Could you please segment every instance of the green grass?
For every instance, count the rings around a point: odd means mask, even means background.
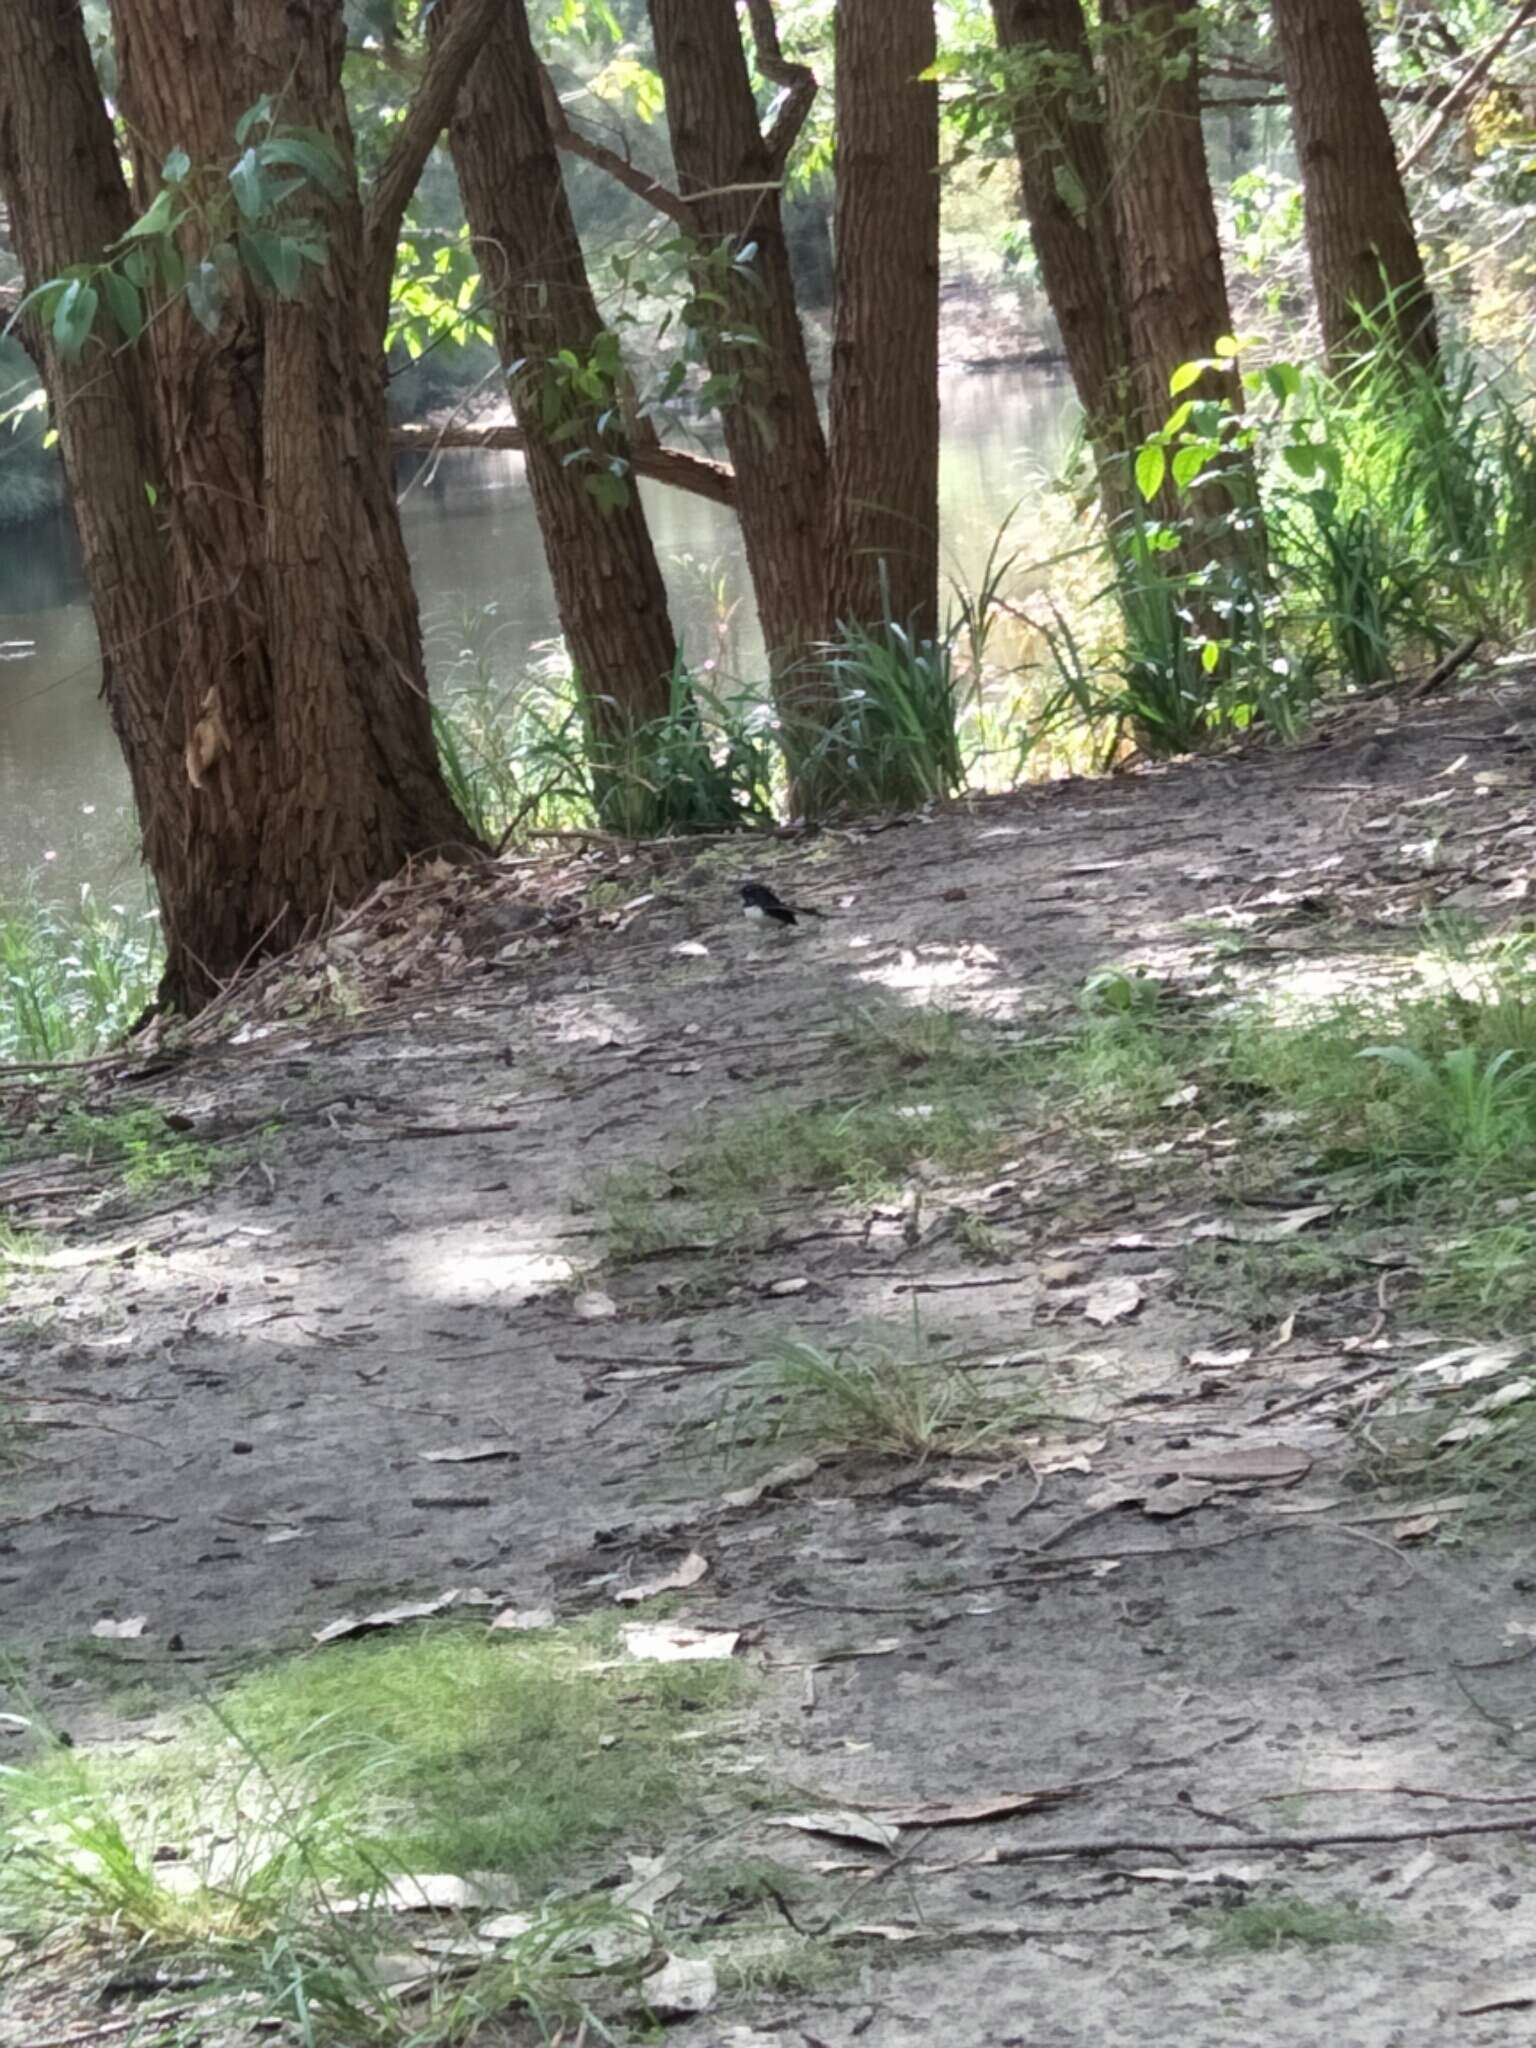
[[[743,1444],[916,1459],[977,1454],[1024,1428],[1034,1412],[1033,1401],[1015,1392],[1005,1396],[945,1359],[928,1338],[915,1314],[909,1327],[871,1330],[859,1339],[833,1347],[790,1335],[772,1345],[739,1376],[724,1398],[717,1427],[730,1451]]]
[[[1291,1948],[1312,1950],[1390,1940],[1393,1931],[1389,1922],[1348,1903],[1324,1904],[1281,1894],[1258,1897],[1230,1907],[1209,1909],[1200,1916],[1211,1935],[1206,1953],[1214,1958],[1269,1953]]]
[[[512,1637],[446,1624],[297,1657],[238,1680],[216,1702],[179,1715],[147,1741],[108,1752],[54,1748],[0,1778],[0,1928],[18,1937],[87,1940],[138,1957],[195,1956],[220,1987],[258,1994],[259,2011],[297,2021],[306,2005],[316,2014],[315,2042],[468,2039],[468,2022],[512,2006],[564,2008],[576,1973],[592,1975],[591,1936],[636,1918],[592,1887],[621,1841],[652,1850],[706,1802],[713,1816],[741,1794],[711,1790],[704,1732],[750,1688],[746,1671],[731,1663],[662,1664],[623,1658],[616,1625],[603,1621]],[[393,1876],[469,1876],[530,1915],[533,1925],[463,1983],[442,1984],[433,1999],[435,2033],[363,2029],[385,2010],[369,1977],[374,1956],[406,1946],[406,1933],[367,1908]],[[336,1914],[343,1895],[364,1902],[357,1914]]]
[[[65,1060],[90,1056],[118,1041],[154,1000],[163,958],[157,914],[101,902],[86,888],[72,910],[31,897],[0,906],[0,1060]]]
[[[176,1132],[160,1112],[147,1109],[102,1113],[79,1109],[66,1112],[58,1131],[59,1149],[80,1155],[88,1165],[108,1164],[127,1193],[146,1195],[172,1187],[205,1190],[214,1180],[220,1155],[208,1144]]]

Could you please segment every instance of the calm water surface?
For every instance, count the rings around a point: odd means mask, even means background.
[[[72,896],[85,883],[116,900],[136,903],[142,896],[125,772],[101,702],[97,645],[72,532],[63,520],[0,531],[0,643],[33,643],[25,655],[0,649],[0,901],[33,882],[48,894]],[[466,673],[465,650],[487,657],[499,678],[512,680],[559,634],[553,598],[518,455],[457,453],[444,459],[433,486],[410,489],[403,510],[435,683]],[[1030,370],[949,374],[942,385],[944,439],[941,477],[945,574],[966,584],[978,578],[998,527],[1017,506],[1013,542],[1029,551],[1029,505],[1063,453],[1076,416],[1065,377]],[[724,509],[678,492],[646,485],[646,506],[671,591],[674,618],[692,663],[717,662],[728,675],[761,676],[762,652],[735,523]]]

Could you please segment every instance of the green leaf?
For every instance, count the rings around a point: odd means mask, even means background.
[[[68,284],[54,308],[52,327],[53,340],[66,360],[76,357],[80,354],[91,331],[99,303],[99,295],[95,287],[76,278]]]
[[[1163,430],[1165,436],[1174,436],[1181,432],[1188,423],[1195,409],[1193,401],[1185,400],[1174,412],[1165,423]]]
[[[334,198],[342,198],[347,190],[347,180],[334,147],[329,140],[317,132],[301,133],[288,132],[270,137],[255,147],[262,166],[278,164],[298,170]]]
[[[256,278],[258,283],[267,286],[283,298],[290,299],[297,295],[302,273],[302,257],[291,239],[264,229],[252,227],[240,231],[237,238],[240,255],[245,266]]]
[[[1214,354],[1220,360],[1229,361],[1235,358],[1240,352],[1241,345],[1235,336],[1223,335],[1214,342]]]
[[[167,185],[176,185],[182,183],[190,173],[191,167],[190,157],[184,148],[176,147],[167,157],[162,167],[162,177]]]
[[[1221,647],[1216,641],[1207,641],[1201,651],[1201,667],[1207,675],[1213,674],[1218,667],[1221,657]]]
[[[273,103],[270,95],[264,94],[243,112],[236,123],[235,132],[235,141],[243,147],[253,127],[265,123],[271,123]]]
[[[1197,383],[1208,367],[1204,361],[1191,361],[1179,365],[1172,374],[1169,381],[1170,396],[1177,396]]]
[[[1293,363],[1287,361],[1273,364],[1267,367],[1265,376],[1271,390],[1277,398],[1283,401],[1299,394],[1302,387],[1302,377],[1299,368]]]
[[[1180,448],[1173,457],[1172,472],[1175,483],[1182,490],[1186,490],[1206,466],[1208,461],[1216,451],[1207,443],[1197,443]]]
[[[136,341],[143,328],[143,312],[139,293],[134,284],[126,275],[110,267],[101,271],[100,280],[112,317],[124,339],[129,342]]]
[[[1144,499],[1150,501],[1156,496],[1161,488],[1166,470],[1166,455],[1162,445],[1149,443],[1138,452],[1135,467],[1136,484]]]
[[[176,211],[175,194],[167,186],[158,194],[149,208],[129,229],[121,239],[125,241],[141,238],[162,236],[171,232],[183,216]]]
[[[210,335],[218,329],[224,309],[224,293],[218,269],[212,262],[204,260],[187,277],[186,290],[189,306],[196,320]]]
[[[1080,228],[1085,223],[1088,213],[1088,194],[1076,170],[1065,161],[1058,161],[1053,171],[1053,183],[1057,196]]]
[[[1294,475],[1303,480],[1309,480],[1317,475],[1319,467],[1319,450],[1308,443],[1290,443],[1282,449],[1282,458]]]
[[[158,501],[158,490],[154,484],[146,480],[144,484],[145,495],[150,506],[154,507]]]
[[[258,220],[270,205],[268,183],[255,148],[247,148],[228,173],[228,181],[241,214],[248,220]]]

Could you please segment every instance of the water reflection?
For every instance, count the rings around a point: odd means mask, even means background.
[[[141,893],[125,772],[98,693],[100,665],[75,542],[66,522],[50,520],[0,534],[0,642],[35,643],[22,658],[0,658],[0,896],[35,874],[50,894],[73,893],[82,882],[135,903]],[[518,455],[454,453],[444,457],[433,482],[410,489],[403,510],[435,678],[457,662],[463,646],[490,647],[498,674],[513,677],[558,633],[553,595]],[[951,374],[942,388],[944,436],[941,476],[944,572],[964,584],[978,578],[1000,522],[1016,505],[1015,544],[1029,545],[1028,506],[1062,456],[1074,421],[1069,386],[1058,374],[1032,370]],[[725,509],[661,486],[645,485],[645,504],[667,576],[675,622],[691,661],[752,678],[762,673],[762,650],[735,523]],[[496,607],[491,633],[469,627],[491,603]]]

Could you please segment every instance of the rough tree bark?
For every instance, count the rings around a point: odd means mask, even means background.
[[[398,215],[492,9],[486,0],[429,72],[365,216],[352,179],[340,199],[312,186],[301,203],[325,227],[328,255],[294,302],[265,298],[236,273],[215,333],[204,332],[183,297],[157,304],[142,340],[127,348],[98,333],[72,364],[45,338],[44,369],[82,538],[104,654],[104,684],[139,802],[144,849],[159,890],[168,956],[163,1001],[194,1008],[258,952],[279,949],[335,905],[351,902],[425,850],[470,842],[436,765],[414,597],[392,490],[381,342]],[[234,161],[238,114],[269,91],[287,122],[323,132],[349,173],[353,155],[340,84],[343,41],[341,0],[214,0],[194,11],[173,0],[115,0],[119,98],[136,176],[130,201],[74,0],[12,0],[0,13],[0,170],[29,284],[99,258],[159,189],[159,165],[179,147],[211,191]],[[183,251],[193,263],[207,254],[189,226]]]
[[[1125,287],[1133,396],[1145,429],[1161,428],[1177,402],[1170,393],[1171,374],[1183,363],[1212,357],[1215,342],[1231,330],[1231,318],[1201,126],[1197,34],[1193,14],[1178,0],[1103,0],[1104,56],[1112,166],[1112,200]],[[1206,557],[1237,566],[1256,566],[1261,546],[1252,473],[1246,462],[1231,457],[1225,470],[1232,489],[1215,482],[1199,490],[1182,506],[1166,493],[1159,509],[1171,518],[1191,508],[1202,525],[1197,544]],[[1208,370],[1184,396],[1221,399],[1240,409],[1242,389],[1234,366]],[[1231,516],[1240,501],[1247,509],[1242,519]]]
[[[564,348],[588,364],[605,336],[561,174],[524,0],[502,0],[496,23],[456,103],[449,130],[453,158],[493,313],[525,456],[527,475],[569,651],[597,730],[625,731],[666,713],[677,652],[662,577],[635,479],[617,375],[601,400],[587,396],[558,379],[552,366]],[[626,502],[606,504],[588,486],[609,481],[608,464],[623,463]],[[428,23],[434,39],[446,33],[463,0],[440,0]]]
[[[734,0],[649,0],[679,191],[701,252],[701,281],[728,298],[712,325],[707,357],[714,374],[734,380],[735,395],[722,404],[722,423],[736,481],[736,505],[763,630],[782,695],[787,674],[828,630],[826,567],[827,452],[799,318],[781,207],[783,166],[816,89],[810,71],[781,60],[769,0],[751,7],[759,71],[768,78],[780,73],[788,89],[784,113],[766,137],[760,125]],[[715,260],[723,248],[735,259],[725,266]]]
[[[835,619],[869,623],[889,614],[927,638],[938,630],[938,295],[939,209],[937,85],[922,78],[936,58],[933,0],[837,0],[836,233],[838,272],[829,414],[832,502],[829,524],[830,608]]]
[[[1439,359],[1435,312],[1377,83],[1366,19],[1358,0],[1274,0],[1273,14],[1286,81],[1304,193],[1307,240],[1316,299],[1330,368],[1340,374],[1372,344],[1373,330],[1387,333],[1406,357],[1428,368]]]
[[[1024,212],[1045,290],[1061,335],[1097,464],[1105,515],[1112,523],[1126,510],[1130,488],[1129,460],[1139,439],[1130,391],[1130,343],[1120,256],[1111,209],[1109,150],[1101,95],[1080,0],[992,0],[999,47],[1031,61],[1011,108]]]

